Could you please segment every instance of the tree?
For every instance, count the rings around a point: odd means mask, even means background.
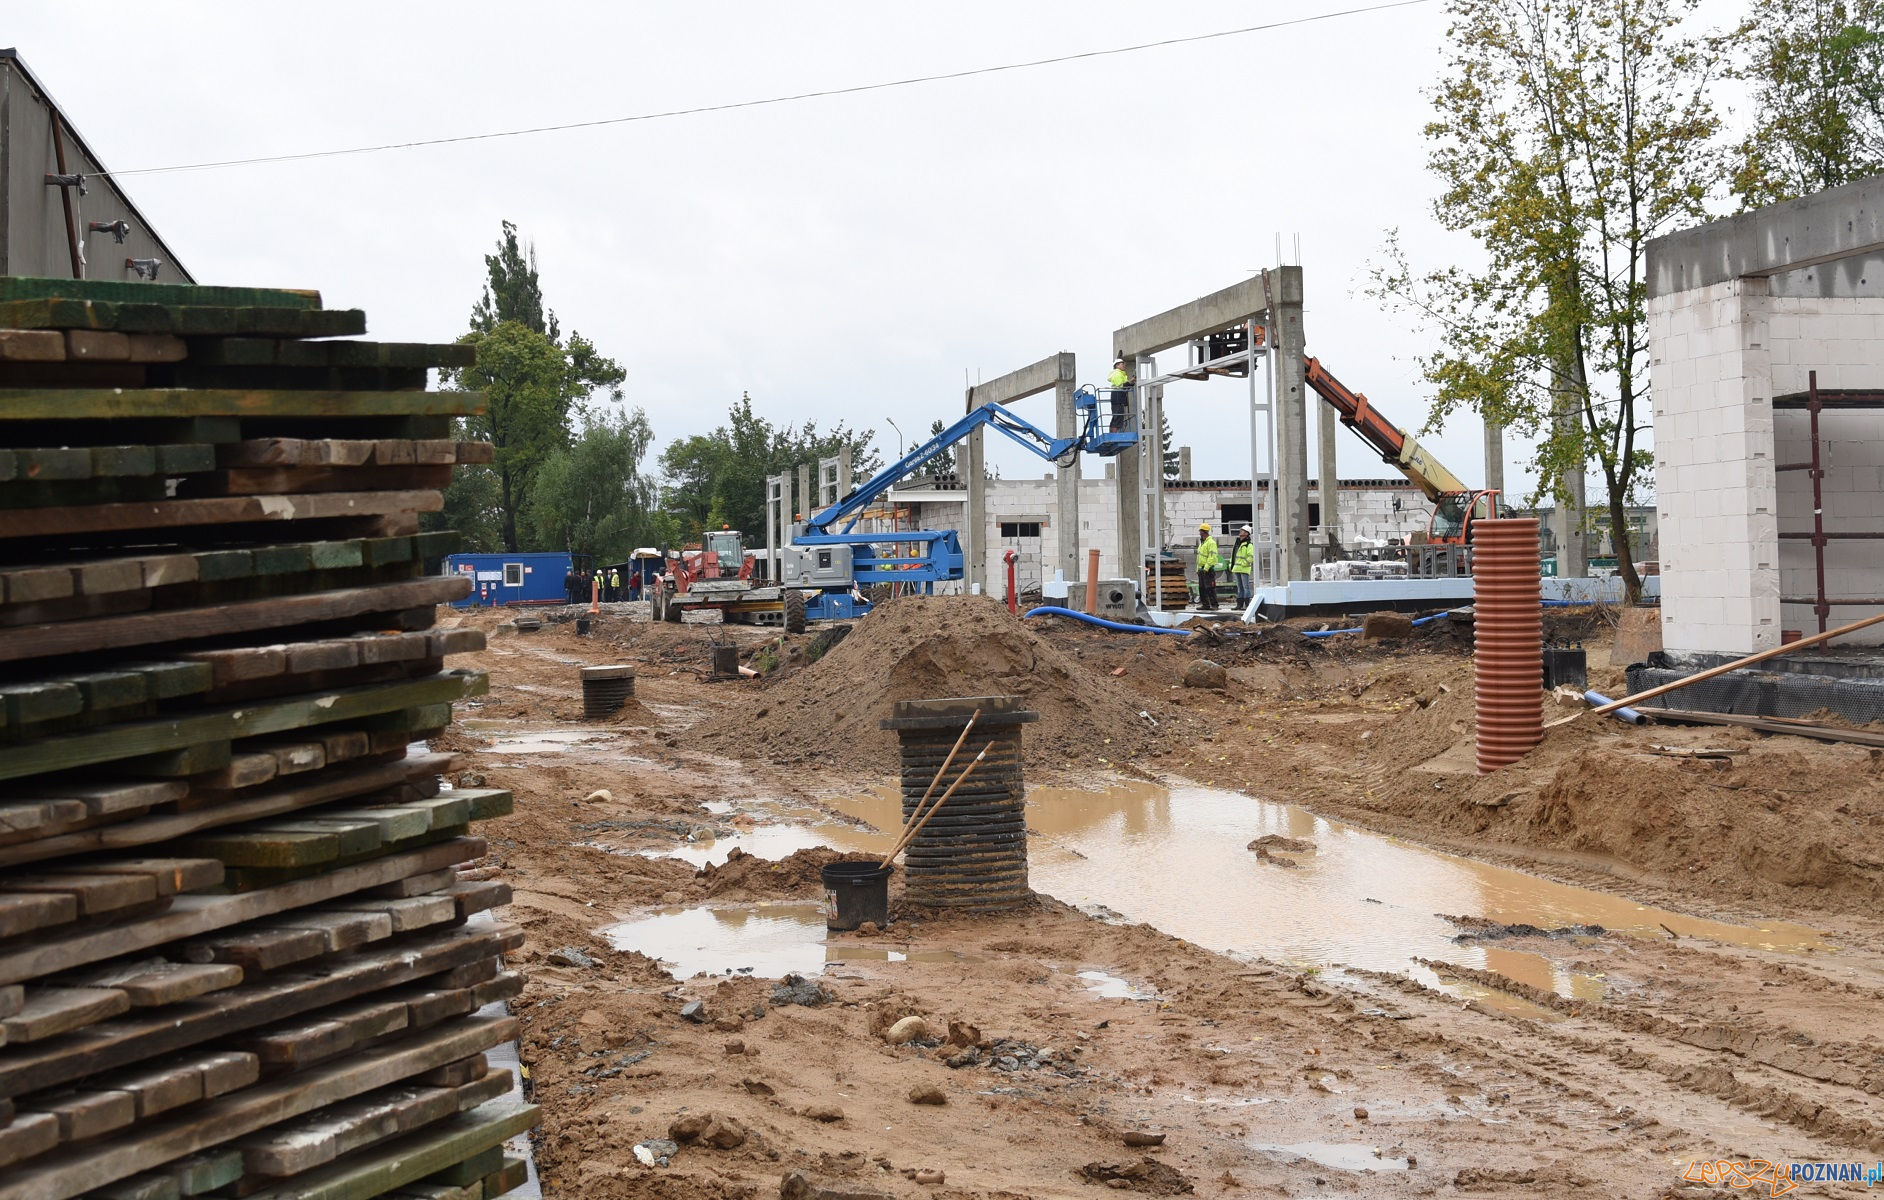
[[[1180,454],[1172,445],[1173,436],[1167,416],[1160,407],[1159,418],[1159,429],[1162,472],[1163,478],[1167,480],[1176,480],[1180,473]]]
[[[1467,409],[1538,438],[1539,491],[1565,503],[1592,463],[1601,476],[1613,528],[1627,531],[1626,508],[1650,482],[1651,456],[1640,444],[1649,418],[1645,243],[1671,227],[1706,219],[1706,198],[1725,182],[1726,168],[1708,90],[1721,62],[1719,45],[1687,36],[1678,28],[1698,0],[1450,0],[1452,65],[1432,95],[1429,166],[1443,184],[1434,212],[1443,227],[1475,238],[1486,259],[1477,271],[1457,266],[1418,274],[1390,234],[1385,264],[1375,270],[1372,292],[1414,315],[1438,337],[1438,348],[1419,363],[1436,392],[1429,428]],[[1617,537],[1618,568],[1631,601],[1639,598],[1640,582],[1628,538]]]
[[[952,447],[931,457],[923,467],[931,475],[937,476],[952,475],[957,471],[957,461],[955,453]],[[929,432],[932,439],[942,434],[946,428],[944,422],[938,418],[933,422]]]
[[[661,454],[664,481],[662,507],[678,520],[687,539],[697,538],[702,529],[724,525],[754,533],[764,528],[766,477],[794,472],[799,464],[850,452],[854,481],[867,480],[882,464],[872,445],[874,430],[854,431],[841,422],[825,431],[809,420],[799,427],[777,426],[755,412],[749,394],[744,394],[729,410],[727,423],[709,433],[674,442]]]
[[[1754,109],[1750,132],[1736,147],[1738,163],[1731,186],[1747,209],[1804,196],[1884,171],[1884,0],[1755,0],[1748,20],[1735,35],[1743,54],[1734,74],[1750,83]]]
[[[459,340],[477,347],[476,365],[440,373],[443,388],[483,392],[486,409],[463,422],[466,435],[494,444],[494,515],[498,543],[510,553],[521,549],[518,518],[528,498],[535,472],[545,461],[572,445],[571,425],[586,414],[585,404],[599,390],[617,402],[625,372],[573,330],[566,344],[560,341],[556,318],[543,307],[533,251],[520,251],[514,227],[505,221],[497,254],[485,256],[490,279],[472,317],[472,330]],[[472,508],[470,498],[450,493],[486,483],[462,474],[447,492],[447,507]]]
[[[615,408],[585,417],[581,434],[569,448],[556,452],[540,465],[523,513],[534,545],[560,547],[605,562],[619,561],[637,547],[662,541],[655,483],[641,468],[654,435],[643,410],[627,412]]]

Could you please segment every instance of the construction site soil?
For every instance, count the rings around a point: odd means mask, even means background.
[[[586,637],[552,611],[540,632],[518,632],[488,610],[453,617],[489,629],[491,688],[439,742],[461,756],[457,772],[515,792],[517,813],[491,825],[488,869],[516,890],[508,917],[526,929],[523,1057],[545,1117],[536,1148],[546,1194],[588,1197],[1076,1196],[1111,1190],[1210,1195],[1690,1194],[1700,1161],[1855,1162],[1884,1153],[1884,928],[1876,917],[1884,855],[1884,757],[1869,749],[1734,729],[1620,725],[1551,699],[1545,743],[1517,764],[1482,777],[1473,768],[1470,626],[1441,620],[1398,642],[1224,623],[1185,638],[1114,633],[1059,618],[1017,619],[988,599],[897,599],[856,623],[844,640],[714,624],[649,624],[637,605],[609,606]],[[1241,850],[1253,874],[1307,859],[1350,826],[1580,887],[1625,911],[1670,910],[1643,935],[1583,923],[1558,935],[1447,908],[1460,941],[1393,971],[1217,952],[1078,897],[1042,895],[1015,913],[975,916],[909,909],[893,876],[891,927],[823,937],[801,988],[743,972],[738,940],[709,973],[679,978],[655,957],[713,947],[715,933],[636,936],[657,920],[785,929],[821,898],[818,868],[896,832],[863,828],[850,801],[893,778],[896,743],[877,726],[894,699],[1012,693],[1042,715],[1025,730],[1028,785],[1115,792],[1204,787],[1309,809],[1315,826]],[[637,700],[609,722],[582,721],[578,666],[636,663]],[[1553,617],[1552,635],[1587,646],[1593,688],[1622,693],[1601,617]],[[1203,910],[1247,880],[1202,876],[1164,882]],[[730,640],[760,677],[713,680],[711,646]],[[1224,668],[1220,688],[1183,686],[1200,659]],[[927,1025],[908,1041],[885,1038],[906,1015]]]

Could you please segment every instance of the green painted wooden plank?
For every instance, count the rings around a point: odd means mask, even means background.
[[[365,538],[360,545],[365,563],[376,566],[409,561],[413,558],[413,546],[411,537]]]
[[[24,482],[42,482],[58,480],[87,480],[93,475],[93,459],[91,451],[85,448],[21,448],[14,450],[16,480]]]
[[[152,699],[160,700],[199,694],[209,690],[213,684],[213,668],[207,662],[164,662],[136,663],[121,663],[123,669],[137,672],[144,677]]]
[[[306,543],[289,543],[256,547],[252,552],[256,575],[270,575],[310,571],[313,567],[313,553],[310,545]]]
[[[468,798],[471,821],[489,820],[514,813],[514,797],[510,791],[495,789],[458,791],[457,794]]]
[[[130,775],[151,776],[167,779],[179,779],[221,769],[230,765],[233,755],[232,743],[227,739],[199,743],[178,749],[133,757],[111,762],[108,769]]]
[[[446,417],[483,411],[483,394],[466,392],[185,389],[70,389],[0,389],[0,420],[103,419],[192,416],[323,418],[382,416],[407,417]]]
[[[19,276],[0,277],[0,301],[48,299],[66,299],[175,305],[205,305],[231,307],[265,305],[277,307],[320,309],[321,296],[317,290],[259,288],[215,285],[175,284]]]
[[[483,1150],[426,1177],[427,1181],[452,1186],[466,1186],[500,1170],[503,1164],[503,1154],[501,1144]]]
[[[122,476],[147,476],[157,472],[157,456],[153,448],[148,446],[100,446],[91,449],[93,475],[99,477]]]
[[[149,685],[142,674],[128,671],[98,671],[52,676],[47,682],[69,684],[79,689],[87,710],[100,710],[125,707],[142,703],[149,699]]]
[[[510,1138],[537,1126],[541,1112],[536,1106],[500,1098],[461,1115],[367,1149],[352,1153],[334,1163],[252,1195],[249,1200],[369,1200],[469,1161],[494,1162],[500,1172],[503,1166],[502,1145]],[[495,1148],[495,1160],[486,1153]]]
[[[0,684],[0,704],[4,705],[8,725],[22,725],[73,716],[84,710],[83,696],[78,687],[68,683],[33,682]]]
[[[215,469],[216,463],[215,448],[210,443],[163,445],[155,448],[157,470],[166,474],[181,474],[205,472]]]
[[[219,860],[228,868],[288,868],[330,863],[339,856],[339,839],[334,833],[305,830],[258,831],[248,832],[237,830],[184,838],[169,844],[180,853]]]
[[[278,700],[129,723],[52,737],[27,745],[0,748],[0,780],[180,750],[202,744],[282,732],[454,700],[488,693],[488,677],[482,672],[459,669],[423,679],[339,689]]]
[[[315,569],[340,569],[358,567],[366,564],[362,539],[316,542],[308,546],[312,564]]]
[[[220,550],[203,552],[198,555],[199,569],[199,579],[205,582],[214,582],[246,578],[255,575],[252,552],[245,550]]]

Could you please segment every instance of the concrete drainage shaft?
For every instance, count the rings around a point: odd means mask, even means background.
[[[988,755],[909,845],[904,862],[907,901],[916,905],[988,911],[1010,908],[1029,898],[1021,725],[1038,720],[1038,713],[1022,709],[1019,696],[899,701],[881,727],[895,731],[899,737],[902,816],[906,826],[972,714],[979,708],[981,715],[931,797],[942,795],[986,746]]]

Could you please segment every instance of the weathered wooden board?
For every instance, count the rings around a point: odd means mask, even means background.
[[[0,300],[0,326],[21,329],[96,329],[189,336],[254,335],[301,338],[354,337],[365,332],[365,314],[359,310],[332,310],[279,306],[168,305],[154,302],[100,301],[70,299]]]
[[[0,1178],[0,1200],[68,1200],[87,1191],[245,1136],[275,1123],[366,1093],[511,1039],[519,1027],[515,1018],[470,1018],[390,1045],[373,1055],[352,1057],[257,1085],[175,1115],[140,1124],[136,1134],[95,1146],[62,1148],[18,1166]]]
[[[335,1162],[253,1195],[249,1200],[357,1200],[384,1195],[467,1161],[496,1162],[495,1173],[505,1170],[501,1147],[507,1139],[536,1126],[541,1114],[536,1107],[499,1098],[458,1116],[344,1157]],[[447,1197],[482,1195],[475,1185],[468,1190],[440,1193]],[[420,1191],[429,1200],[434,1200],[431,1191]],[[494,1160],[488,1156],[491,1149],[498,1151]],[[484,1175],[470,1182],[481,1185]]]
[[[0,629],[0,662],[230,635],[450,602],[470,594],[471,581],[461,576],[431,577],[386,584],[214,605]]]
[[[217,800],[214,806],[182,813],[146,816],[115,825],[58,835],[28,843],[0,847],[0,868],[86,851],[139,848],[208,829],[294,811],[320,803],[367,795],[417,779],[424,779],[448,769],[453,760],[450,755],[428,755],[403,760],[332,769],[312,778]],[[6,897],[0,896],[0,937],[8,936],[5,907]],[[166,781],[163,786],[181,792],[190,785]]]
[[[327,691],[316,694],[120,724],[43,739],[30,745],[0,747],[0,781],[126,759],[150,767],[143,758],[201,744],[216,743],[404,710],[415,705],[443,703],[487,692],[489,679],[481,672],[456,670],[421,679]],[[214,763],[183,774],[192,774],[221,765]],[[171,774],[160,769],[150,773]]]
[[[192,1005],[166,1012],[133,1013],[69,1035],[51,1044],[10,1048],[0,1058],[0,1096],[9,1097],[73,1083],[101,1071],[137,1064],[149,1059],[420,980],[521,947],[523,933],[514,927],[494,924],[443,930],[358,952],[311,969],[287,970],[218,995],[215,1005]]]
[[[108,928],[53,933],[34,939],[31,944],[0,950],[0,984],[20,982],[76,968],[108,958],[137,953],[173,941],[202,936],[239,923],[258,920],[402,878],[482,856],[486,846],[481,838],[467,837],[342,868],[274,887],[234,895],[174,897],[171,910],[141,920]]]
[[[320,292],[309,289],[280,289],[233,286],[87,279],[77,280],[62,277],[0,276],[0,301],[57,299],[62,300],[182,306],[189,305],[321,309]]]
[[[84,1027],[129,1011],[131,1007],[129,997],[113,989],[36,987],[26,989],[24,1006],[17,1014],[0,1020],[0,1029],[4,1029],[8,1046],[38,1041]]]
[[[354,391],[158,388],[134,389],[36,389],[0,388],[0,420],[107,420],[196,417],[281,418],[344,418],[400,416],[470,416],[484,410],[483,394],[470,392],[390,391]],[[4,320],[4,305],[0,305],[0,320]]]
[[[451,484],[454,468],[449,465],[405,465],[384,467],[372,466],[241,467],[195,475],[179,486],[178,495],[240,497],[343,492],[408,491],[416,489],[444,489]]]
[[[239,496],[17,510],[0,525],[0,537],[43,537],[127,531],[163,530],[212,525],[374,517],[392,514],[439,511],[443,501],[436,490],[337,492],[257,497]]]

